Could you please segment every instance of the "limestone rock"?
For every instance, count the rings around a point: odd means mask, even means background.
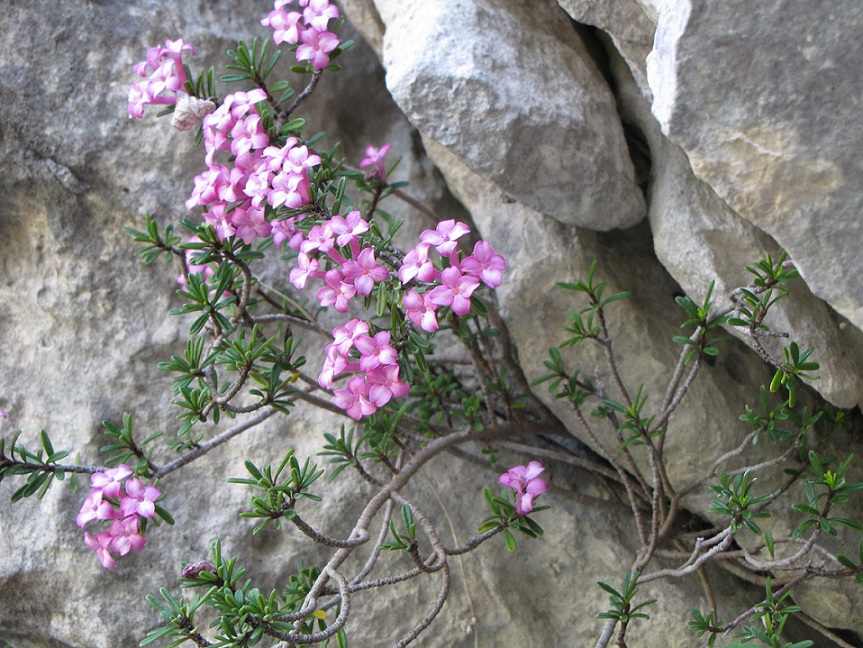
[[[388,89],[407,117],[422,132],[461,156],[470,167],[525,204],[561,221],[599,230],[630,226],[644,217],[644,201],[637,186],[611,94],[564,13],[554,2],[543,0],[526,4],[504,1],[388,0],[375,3],[386,29],[383,38],[383,57]]]
[[[651,160],[648,200],[648,213],[656,256],[687,294],[699,303],[704,299],[711,281],[716,281],[713,302],[721,307],[733,289],[749,284],[754,277],[744,269],[770,254],[775,260],[781,248],[769,235],[731,209],[706,182],[695,175],[684,151],[661,133],[661,129],[626,65],[618,58],[612,57],[609,66],[618,94],[622,118],[644,136]],[[789,285],[790,297],[780,302],[772,312],[767,323],[773,331],[786,333],[803,348],[814,347],[816,351],[820,380],[810,383],[824,398],[838,406],[850,408],[863,403],[863,333],[813,294],[801,278]],[[785,340],[765,338],[764,342],[773,354],[781,355],[780,344]],[[736,329],[729,329],[730,333],[749,343],[747,336]]]
[[[641,92],[650,100],[652,95],[647,79],[646,59],[652,49],[657,16],[655,7],[643,0],[621,0],[614,2],[607,2],[600,0],[557,0],[561,7],[578,23],[595,27],[608,34],[616,49],[625,60]]]
[[[810,289],[858,328],[863,328],[863,296],[859,242],[863,236],[863,198],[859,191],[863,175],[860,152],[863,138],[858,109],[863,96],[863,75],[857,67],[847,65],[863,35],[863,8],[853,0],[823,4],[792,2],[779,7],[736,0],[717,4],[700,0],[670,0],[661,4],[655,46],[648,63],[648,78],[654,94],[653,110],[665,133],[686,152],[696,176],[706,182],[735,212],[775,239],[793,258]]]
[[[695,126],[676,125],[677,115],[699,115],[701,97],[687,88],[695,72],[670,75],[672,90],[652,84],[657,106],[672,106],[662,124],[691,137],[669,142],[644,114],[645,87],[636,81],[618,85],[617,103],[561,7],[551,1],[344,0],[343,6],[384,61],[389,90],[425,139],[421,138],[387,95],[384,72],[362,43],[340,60],[346,72],[328,77],[307,113],[355,162],[367,144],[391,143],[404,158],[396,178],[411,180],[409,191],[443,217],[471,220],[511,265],[498,295],[529,379],[543,374],[547,348],[559,342],[569,296],[553,284],[582,276],[595,257],[612,290],[632,290],[632,299],[613,306],[613,333],[627,384],[654,387],[668,376],[679,349],[669,341],[680,317],[672,299],[684,290],[695,298],[715,273],[726,289],[742,282],[738,259],[772,245],[770,223],[747,214],[748,198],[732,201],[727,187],[742,177],[736,167],[720,175]],[[176,430],[167,377],[154,366],[179,350],[185,323],[169,317],[175,272],[163,265],[142,269],[121,226],[140,227],[140,210],[151,209],[162,221],[177,220],[202,160],[187,135],[171,132],[166,119],[127,120],[124,99],[132,65],[152,45],[181,35],[199,49],[192,68],[217,63],[236,37],[268,36],[259,19],[272,5],[212,3],[39,1],[12,5],[0,26],[0,186],[4,196],[0,225],[0,339],[0,405],[12,417],[0,434],[21,426],[30,445],[43,425],[57,442],[94,461],[105,440],[98,422],[132,411],[139,431]],[[9,505],[10,483],[0,487],[0,637],[17,648],[94,648],[135,645],[159,620],[142,597],[175,583],[180,561],[201,560],[217,535],[264,587],[283,582],[301,560],[309,565],[321,557],[291,529],[250,537],[251,524],[237,523],[249,493],[222,483],[223,476],[243,476],[243,460],[277,462],[291,446],[304,457],[319,451],[322,431],[337,430],[341,420],[326,412],[296,410],[163,481],[178,526],[155,529],[144,552],[127,557],[112,571],[101,570],[74,523],[83,495],[55,485],[44,501]],[[547,531],[542,541],[520,540],[518,554],[508,557],[497,542],[467,556],[454,572],[453,594],[441,617],[417,645],[436,647],[488,645],[588,645],[597,638],[596,616],[607,600],[593,583],[613,580],[632,558],[633,531],[626,510],[596,499],[608,495],[593,481],[561,470],[550,471],[552,515],[538,518]],[[756,357],[733,339],[715,366],[706,369],[669,432],[666,450],[675,485],[696,477],[747,433],[736,417],[768,373]],[[677,22],[687,48],[688,13],[651,0],[598,3],[559,0],[572,17],[606,30],[638,80],[650,28],[659,14],[660,41]],[[406,494],[436,516],[445,507],[457,529],[471,531],[485,514],[480,488],[494,484],[495,473],[443,456],[429,469],[438,482],[414,481]],[[806,312],[788,310],[787,327],[829,348],[831,378],[823,393],[839,402],[852,403],[859,391],[858,331],[823,306],[807,304]],[[378,645],[398,636],[437,596],[437,583],[406,584],[396,596],[362,599],[375,623],[356,616],[349,635],[359,645]],[[697,583],[686,581],[645,587],[644,593],[659,598],[652,622],[636,627],[644,645],[690,646],[680,624],[691,606],[707,607]],[[850,162],[844,190],[818,194],[829,151],[823,145],[811,170],[798,156],[770,177],[796,196],[802,188],[848,210],[856,166]],[[309,515],[336,534],[346,534],[363,485],[345,480]],[[641,128],[655,162],[648,186],[650,225],[640,222],[645,209],[619,119]],[[815,582],[800,595],[832,601],[815,612],[828,623],[860,630],[853,594]],[[735,610],[741,586],[717,575],[715,594],[726,610]],[[537,390],[577,437],[587,440],[565,406]],[[805,277],[817,294],[826,294],[809,256],[797,249]],[[852,219],[824,222],[840,238],[854,233]],[[578,349],[567,357],[589,369],[600,358]],[[702,510],[712,496],[701,489],[684,504]],[[270,280],[284,282],[284,268],[274,264],[263,271]],[[682,46],[678,64],[699,58]],[[418,216],[398,205],[397,216]],[[500,453],[507,465],[522,458]]]

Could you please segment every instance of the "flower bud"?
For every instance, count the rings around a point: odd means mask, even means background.
[[[202,121],[204,117],[216,110],[216,104],[212,101],[192,96],[192,97],[183,94],[179,94],[175,109],[173,114],[171,123],[174,128],[181,131],[186,131]]]
[[[215,575],[217,570],[215,568],[209,561],[205,560],[195,563],[191,563],[184,566],[181,573],[181,577],[186,578],[196,578],[204,571],[211,573]]]

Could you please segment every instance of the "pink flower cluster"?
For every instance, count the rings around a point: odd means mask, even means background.
[[[448,306],[456,315],[463,316],[468,314],[471,307],[470,298],[481,282],[493,289],[501,284],[502,272],[508,268],[503,257],[495,253],[490,244],[480,240],[474,247],[473,254],[460,260],[457,248],[457,240],[471,230],[464,223],[448,220],[439,223],[435,230],[425,230],[420,237],[420,243],[406,254],[397,275],[403,285],[421,282],[419,288],[411,288],[403,298],[403,305],[409,319],[417,326],[428,332],[435,332],[439,327],[436,311],[440,306]],[[448,264],[442,270],[435,266],[429,256],[432,247]]]
[[[369,230],[369,225],[355,209],[345,216],[337,215],[311,228],[307,235],[292,240],[288,245],[299,250],[298,266],[291,271],[290,279],[296,288],[303,289],[309,278],[323,279],[325,285],[317,291],[316,295],[322,307],[333,306],[335,310],[342,313],[347,312],[349,301],[356,295],[365,296],[370,295],[376,283],[390,278],[390,271],[376,260],[374,247],[362,247],[360,235]],[[322,269],[329,266],[329,270]]]
[[[348,381],[347,388],[334,390],[334,402],[352,418],[358,420],[373,413],[392,399],[406,396],[410,387],[399,379],[400,368],[397,362],[398,355],[396,350],[390,346],[390,332],[382,331],[372,336],[368,323],[358,319],[352,319],[348,323],[333,330],[334,342],[326,347],[326,358],[318,381],[321,386],[328,389],[332,387],[334,376],[344,372],[358,373]],[[359,357],[351,356],[353,348],[357,351]]]
[[[507,268],[505,261],[485,242],[476,243],[473,254],[460,260],[457,248],[458,239],[470,231],[464,223],[449,220],[439,223],[435,230],[426,230],[421,235],[420,244],[406,254],[396,274],[402,284],[412,286],[401,301],[407,316],[415,325],[431,333],[438,329],[437,308],[448,307],[458,315],[467,315],[471,307],[470,298],[481,282],[494,289],[501,284],[501,272]],[[298,250],[297,265],[290,273],[290,280],[297,289],[304,289],[310,278],[321,279],[325,284],[315,294],[322,307],[332,306],[338,312],[347,312],[352,298],[371,295],[377,283],[392,279],[391,270],[377,261],[374,247],[364,247],[362,236],[370,227],[357,209],[344,216],[337,215],[312,227],[306,236],[291,239],[290,246]],[[358,374],[349,379],[346,388],[334,390],[334,402],[356,420],[373,413],[392,399],[406,396],[410,387],[399,378],[398,353],[390,344],[390,333],[383,330],[371,336],[369,324],[358,318],[333,330],[334,341],[326,349],[326,358],[317,382],[323,387],[331,390],[335,376],[346,372]],[[441,257],[440,268],[429,257],[433,247]],[[388,147],[374,151],[378,163]]]
[[[153,486],[145,486],[138,478],[127,479],[134,473],[129,466],[122,464],[116,468],[96,473],[91,476],[91,490],[77,517],[77,525],[82,528],[92,520],[110,521],[109,529],[92,536],[86,531],[83,539],[87,546],[95,551],[103,567],[111,568],[117,563],[112,552],[122,556],[126,555],[130,550],[141,551],[146,544],[146,540],[139,532],[140,518],[152,518],[155,514],[155,501],[161,496],[161,492]]]
[[[327,0],[298,0],[298,4],[302,11],[286,11],[285,7],[292,4],[294,0],[275,0],[273,11],[261,21],[262,25],[271,27],[274,31],[273,39],[276,44],[286,43],[296,46],[296,61],[311,61],[314,70],[323,70],[329,65],[330,59],[329,55],[339,44],[339,38],[328,30],[329,19],[339,19],[339,9]]]
[[[193,191],[185,206],[190,210],[197,206],[204,207],[204,221],[215,229],[219,238],[225,239],[235,235],[248,245],[258,237],[274,236],[276,245],[299,234],[293,226],[294,219],[267,221],[266,206],[296,209],[309,203],[310,180],[306,170],[321,163],[320,157],[309,153],[307,146],[297,146],[299,140],[290,136],[282,147],[271,146],[255,104],[266,100],[266,94],[261,88],[246,92],[237,92],[227,96],[220,107],[203,119],[203,131],[207,170],[195,178]],[[230,167],[216,162],[218,151],[229,151],[233,162]]]
[[[516,490],[515,507],[518,516],[523,516],[532,512],[534,499],[547,491],[548,486],[545,480],[538,477],[545,469],[539,461],[532,461],[526,466],[517,466],[502,474],[499,478],[499,483]]]
[[[463,223],[450,220],[439,223],[435,230],[426,230],[420,236],[421,243],[407,253],[397,274],[403,285],[417,285],[403,297],[403,305],[409,318],[415,325],[431,333],[439,328],[436,312],[439,307],[448,306],[458,315],[466,315],[470,310],[470,298],[481,282],[494,289],[501,284],[501,272],[507,268],[504,259],[482,240],[475,245],[473,254],[460,260],[456,240],[471,230]],[[290,245],[299,250],[298,266],[291,271],[290,280],[297,289],[304,289],[309,278],[323,279],[325,285],[315,293],[322,307],[333,306],[337,312],[347,312],[350,300],[357,295],[364,296],[371,294],[376,283],[390,278],[390,271],[376,260],[374,247],[363,247],[359,236],[370,229],[359,211],[355,210],[343,217],[338,215],[311,228],[304,240],[293,238]],[[436,267],[428,255],[433,247],[449,263],[443,270]]]
[[[136,74],[146,80],[131,84],[128,93],[128,109],[129,117],[143,117],[144,107],[149,104],[177,104],[178,94],[183,95],[182,90],[187,80],[181,55],[185,51],[195,52],[194,47],[179,39],[175,41],[166,40],[165,47],[158,46],[148,49],[147,60],[137,63],[133,68]]]

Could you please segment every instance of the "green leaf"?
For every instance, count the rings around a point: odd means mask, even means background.
[[[774,548],[774,544],[772,534],[768,529],[764,534],[764,538],[766,547],[771,557],[771,559],[775,559]]]
[[[772,394],[778,391],[782,383],[782,380],[784,376],[784,373],[781,369],[777,369],[770,384],[769,389]]]
[[[159,505],[155,505],[155,512],[162,520],[168,524],[173,526],[176,522],[169,512]]]
[[[45,430],[40,430],[40,438],[44,449],[46,453],[50,458],[55,452],[50,440]]]
[[[837,557],[838,562],[847,568],[852,569],[856,569],[857,565],[846,556],[839,554]]]
[[[515,539],[509,529],[505,529],[503,533],[506,547],[509,552],[515,552],[517,548],[517,544]]]

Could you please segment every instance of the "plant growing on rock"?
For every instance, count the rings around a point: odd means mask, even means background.
[[[538,538],[543,529],[529,516],[543,510],[534,503],[547,487],[538,461],[506,471],[501,483],[516,493],[484,491],[491,512],[474,536],[457,546],[446,545],[429,515],[399,492],[431,458],[453,447],[525,433],[549,414],[529,398],[490,292],[501,284],[507,262],[484,241],[469,242],[471,227],[448,218],[423,231],[411,249],[402,252],[393,242],[402,223],[381,207],[387,199],[413,200],[388,179],[394,167],[384,166],[389,145],[367,148],[367,157],[353,168],[334,149],[319,149],[322,135],[307,136],[297,112],[325,75],[339,70],[334,60],[351,46],[335,36],[341,24],[338,9],[325,0],[311,0],[294,7],[281,0],[261,23],[274,29],[273,40],[295,51],[294,72],[309,79],[301,92],[271,77],[283,52],[255,39],[250,47],[239,41],[222,80],[240,87],[219,98],[213,68],[195,77],[185,59],[195,48],[180,39],[150,49],[129,92],[129,117],[142,117],[148,105],[166,106],[178,131],[197,127],[207,169],[197,177],[185,207],[197,216],[163,228],[148,213],[142,229],[129,229],[147,265],[163,257],[178,264],[181,304],[171,314],[190,318],[186,350],[159,365],[173,376],[173,392],[181,427],[167,443],[177,457],[159,463],[158,433],[139,439],[127,414],[121,427],[105,421],[112,467],[60,464],[68,452],[55,452],[47,434],[42,433],[43,450],[32,452],[16,441],[0,448],[0,479],[21,474],[28,478],[12,499],[43,494],[53,478],[89,473],[92,489],[78,516],[79,526],[103,524],[108,530],[83,536],[104,567],[113,567],[120,556],[144,549],[146,521],[174,522],[160,502],[171,497],[164,478],[276,414],[287,415],[301,404],[326,409],[348,419],[338,432],[324,434],[321,456],[329,461],[329,481],[354,468],[371,490],[347,538],[333,537],[307,521],[305,510],[321,499],[323,468],[289,450],[274,466],[245,463],[248,475],[227,480],[253,489],[248,509],[240,515],[261,521],[254,531],[288,522],[333,554],[320,565],[303,567],[281,589],[263,592],[243,577],[246,572],[215,543],[209,561],[191,561],[182,569],[182,586],[201,591],[189,603],[164,590],[149,599],[166,622],[141,642],[169,645],[249,646],[261,643],[347,645],[346,624],[363,593],[417,578],[438,578],[441,591],[432,608],[414,622],[395,645],[411,643],[437,617],[450,591],[450,561],[502,533],[508,550],[516,550],[514,530]],[[297,330],[325,342],[322,365],[311,375]],[[275,256],[290,284],[273,288],[257,274]],[[383,551],[404,552],[412,566],[389,574],[378,559]],[[439,336],[463,349],[458,358],[437,358]],[[216,611],[211,633],[199,627],[196,614],[203,607]],[[228,418],[232,426],[210,437],[208,424]],[[333,310],[342,321],[334,328],[323,327]]]
[[[491,292],[506,280],[507,261],[465,223],[427,211],[434,222],[403,250],[395,245],[402,223],[386,208],[401,201],[418,206],[385,163],[391,146],[370,146],[356,168],[307,130],[299,111],[350,45],[339,41],[340,12],[326,0],[277,1],[262,25],[272,28],[276,51],[256,39],[229,52],[228,74],[220,79],[234,91],[220,95],[213,68],[195,77],[185,58],[195,50],[181,39],[152,48],[134,71],[142,78],[129,89],[129,115],[142,118],[147,106],[164,106],[177,130],[196,129],[206,165],[184,206],[194,216],[167,227],[150,215],[131,233],[148,265],[163,257],[179,267],[182,304],[171,312],[190,321],[185,350],[159,365],[171,376],[180,427],[160,449],[161,434],[137,435],[127,414],[121,426],[105,421],[107,466],[69,464],[43,431],[39,450],[0,440],[0,477],[25,477],[13,500],[44,494],[54,478],[89,474],[91,489],[78,516],[78,526],[102,525],[106,530],[83,538],[105,568],[132,550],[143,551],[148,524],[172,523],[170,475],[275,416],[289,415],[298,407],[319,407],[344,418],[344,424],[323,434],[320,465],[290,449],[267,466],[245,461],[246,474],[227,479],[252,491],[245,517],[256,521],[255,532],[289,523],[329,553],[319,564],[304,566],[276,589],[262,591],[217,540],[207,560],[195,555],[180,570],[180,585],[196,593],[181,597],[166,587],[148,598],[163,620],[140,644],[175,646],[345,645],[367,594],[415,579],[438,579],[439,595],[399,636],[381,636],[399,647],[415,641],[440,613],[449,595],[452,560],[500,534],[507,549],[516,551],[516,531],[534,539],[544,533],[533,517],[548,486],[538,460],[512,467],[498,478],[509,491],[483,490],[490,513],[467,541],[450,546],[441,538],[440,524],[401,491],[433,457],[479,443],[495,467],[498,442],[515,437],[571,434],[531,391]],[[795,584],[813,577],[863,579],[863,543],[858,560],[830,553],[820,539],[860,525],[841,514],[858,485],[846,477],[852,458],[831,459],[820,448],[824,434],[845,424],[844,414],[824,406],[811,412],[798,404],[802,381],[814,379],[813,351],[789,342],[778,356],[765,349],[766,317],[796,273],[784,256],[754,265],[752,284],[733,293],[728,305],[679,299],[686,317],[681,356],[658,409],[646,385],[632,391],[621,377],[606,319],[626,293],[607,294],[592,265],[586,280],[561,286],[588,299],[585,309],[571,311],[563,348],[597,343],[608,362],[593,378],[571,371],[558,348],[551,348],[547,375],[536,380],[568,404],[592,453],[577,466],[624,495],[639,547],[627,572],[598,585],[611,599],[596,646],[625,643],[651,613],[650,582],[698,573],[712,609],[693,611],[692,630],[711,645],[733,630],[737,644],[782,645],[786,620],[803,612],[789,600]],[[736,450],[717,457],[708,475],[681,486],[670,472],[663,452],[669,422],[707,360],[720,353],[719,334],[729,327],[740,329],[776,374],[741,418],[754,428]],[[346,538],[311,523],[314,504],[327,496],[325,483],[355,470],[368,488]],[[765,598],[723,623],[704,567],[715,564],[764,586]],[[792,506],[805,517],[792,533],[775,535],[761,522],[797,492],[793,485],[803,484],[803,499]],[[283,51],[291,50],[306,84],[298,91],[287,81],[273,79]],[[710,511],[686,510],[685,496],[699,489],[710,489],[716,499]],[[789,470],[785,483],[771,493],[760,489],[759,475],[781,465]],[[755,463],[746,460],[748,446],[755,441],[775,448],[775,458]],[[401,553],[408,568],[392,570],[380,559],[384,552]],[[531,451],[554,462],[562,457],[538,444]],[[262,278],[275,265],[283,285]],[[213,434],[209,425],[227,421],[227,429]],[[657,559],[676,562],[674,567],[656,568]]]
[[[861,523],[836,514],[836,507],[848,504],[852,492],[863,489],[863,483],[847,481],[846,473],[854,455],[839,460],[826,456],[823,447],[830,433],[847,425],[845,413],[829,406],[796,407],[801,380],[813,380],[820,365],[810,359],[814,349],[801,350],[794,340],[783,346],[781,358],[766,352],[762,339],[778,336],[764,324],[770,308],[787,295],[787,284],[798,274],[784,253],[774,260],[770,255],[747,270],[755,277],[750,285],[733,291],[726,304],[713,303],[713,285],[700,305],[683,296],[676,300],[687,316],[681,327],[690,334],[673,338],[683,348],[658,410],[647,409],[649,395],[642,385],[634,392],[621,379],[607,322],[611,304],[630,297],[625,291],[606,296],[606,281],[597,279],[595,262],[582,282],[558,284],[560,288],[581,294],[588,304],[580,310],[569,309],[568,335],[559,347],[599,344],[606,358],[610,386],[568,370],[558,348],[549,349],[548,372],[533,383],[544,384],[573,410],[583,435],[613,472],[602,474],[625,491],[640,545],[625,576],[622,593],[604,582],[598,585],[611,595],[612,608],[598,616],[606,620],[595,647],[600,648],[612,642],[624,647],[632,620],[650,618],[644,609],[656,600],[633,602],[636,592],[651,582],[697,574],[712,608],[705,613],[693,608],[690,630],[707,637],[708,646],[742,626],[732,645],[811,646],[813,642],[783,643],[782,632],[790,615],[806,616],[801,608],[786,603],[795,585],[810,578],[852,578],[863,585],[863,564],[833,553],[820,541],[826,536],[836,536],[839,528],[862,531]],[[719,355],[718,336],[724,326],[741,330],[758,354],[776,370],[769,386],[762,386],[756,407],[747,407],[739,418],[753,427],[736,448],[716,458],[707,474],[681,485],[668,470],[664,450],[669,423],[708,358]],[[765,588],[767,596],[723,623],[705,566],[714,564]],[[792,532],[778,536],[758,524],[790,504],[790,508],[807,516]],[[684,497],[705,487],[717,496],[709,511],[686,511]],[[773,493],[760,488],[757,478],[783,468],[784,476]],[[747,461],[747,450],[758,442],[770,445],[771,459]],[[841,645],[849,645],[807,615],[805,621]],[[677,566],[661,568],[652,565],[661,558]],[[748,619],[759,625],[743,625]]]

